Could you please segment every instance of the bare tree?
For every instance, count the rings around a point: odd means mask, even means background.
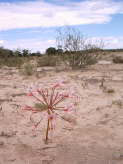
[[[61,46],[64,51],[74,52],[82,50],[84,48],[83,46],[85,42],[85,40],[86,40],[84,36],[82,35],[81,34],[79,30],[75,30],[74,28],[66,27],[65,28],[57,29],[57,34],[56,41],[57,47]]]
[[[80,68],[87,65],[96,63],[98,56],[99,58],[99,53],[101,49],[102,47],[103,49],[103,41],[101,40],[99,41],[98,39],[98,44],[94,41],[85,37],[81,33],[80,31],[73,28],[67,27],[60,29],[57,30],[57,34],[56,41],[57,47],[61,47],[62,48],[64,53],[63,52],[64,61],[70,65],[73,69],[76,68]]]

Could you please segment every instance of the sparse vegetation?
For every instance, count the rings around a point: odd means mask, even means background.
[[[37,59],[37,65],[38,67],[49,66],[56,66],[56,65],[58,58],[57,56],[50,56],[44,55],[46,56],[42,56],[42,57]]]
[[[113,59],[113,63],[119,64],[123,64],[123,57],[119,56],[115,56]]]
[[[75,155],[75,162],[81,163],[82,158],[81,153],[85,154],[85,149],[82,153],[83,143],[78,141],[88,141],[84,146],[87,146],[86,153],[91,155],[96,147],[97,151],[90,157],[88,155],[89,163],[100,163],[100,159],[93,161],[93,156],[94,155],[96,159],[100,158],[101,150],[105,153],[101,161],[103,164],[107,156],[107,150],[112,154],[113,150],[122,149],[122,137],[123,139],[122,127],[123,91],[122,86],[123,72],[122,65],[116,64],[97,64],[89,68],[80,70],[72,71],[70,65],[66,65],[60,60],[64,55],[65,59],[70,52],[62,52],[62,54],[54,56],[42,55],[41,57],[33,56],[22,57],[17,56],[16,58],[22,60],[23,62],[19,71],[23,70],[28,72],[28,68],[27,64],[29,64],[29,71],[31,63],[31,74],[33,75],[28,77],[28,73],[24,76],[18,73],[18,68],[12,68],[4,67],[0,69],[0,88],[1,92],[0,97],[0,121],[1,125],[0,138],[2,142],[0,143],[1,149],[5,155],[4,157],[1,153],[0,159],[3,161],[8,158],[11,153],[10,149],[12,148],[12,160],[16,158],[15,163],[24,157],[24,160],[20,161],[20,163],[24,163],[26,158],[28,163],[32,161],[36,163],[38,158],[42,160],[37,162],[41,163],[44,158],[48,159],[53,156],[53,161],[59,164],[59,159],[54,158],[56,154],[56,150],[59,145],[64,145],[59,149],[63,150],[62,156],[64,157],[70,155],[66,153],[66,148],[70,149],[70,154]],[[57,120],[52,110],[49,116],[47,113],[47,105],[40,102],[41,96],[37,94],[38,89],[43,90],[53,84],[54,80],[65,79],[65,89],[58,88],[58,93],[62,94],[66,93],[66,89],[70,89],[69,93],[73,93],[73,87],[81,98],[78,106],[78,102],[74,102],[75,112],[71,111],[67,114],[68,108],[65,108],[65,112],[60,109],[55,111],[58,115]],[[35,69],[38,63],[36,62],[44,59],[58,59],[55,67],[39,67],[35,73]],[[30,92],[30,89],[34,85],[34,94],[38,99],[33,98],[33,96],[29,97],[25,96],[26,89]],[[104,55],[102,60],[111,60],[114,55],[119,53],[115,53],[107,54],[106,59]],[[68,104],[69,106],[69,99],[65,99],[64,102],[54,107],[63,107]],[[113,142],[113,149],[108,150],[109,146],[105,140],[106,139],[112,144]],[[48,103],[50,103],[50,97],[46,90],[43,92],[48,99]],[[63,163],[73,163],[74,156],[70,162],[65,159]],[[29,105],[25,110],[21,110],[25,105]],[[17,132],[13,135],[9,135],[13,130]],[[11,142],[6,145],[6,140],[10,139]],[[50,144],[44,145],[44,139]],[[104,149],[100,147],[100,141],[103,145]],[[57,157],[61,156],[61,150]],[[48,121],[49,119],[49,128],[47,128]],[[112,133],[114,137],[110,140]],[[98,141],[95,146],[95,140],[99,140]],[[91,55],[94,52],[87,52]],[[58,74],[55,72],[56,66]],[[54,98],[57,97],[57,91]],[[8,57],[8,59],[12,58],[16,57]],[[66,58],[65,62],[69,62]],[[40,154],[40,150],[44,153]],[[33,157],[34,153],[37,156]],[[32,70],[34,67],[34,74]],[[77,155],[79,151],[80,156]],[[46,156],[43,158],[45,152]],[[58,71],[62,69],[62,72]],[[19,134],[19,140],[17,139]],[[15,147],[11,147],[12,144]],[[39,126],[40,120],[41,124]],[[29,108],[30,105],[32,108]],[[28,84],[29,88],[27,88]]]
[[[115,93],[115,90],[111,88],[109,89],[107,89],[107,93],[112,94],[110,93]]]
[[[78,31],[72,28],[67,28],[62,31],[58,31],[57,41],[58,47],[61,46],[64,51],[64,54],[63,52],[62,57],[65,63],[69,64],[69,66],[73,69],[80,68],[84,67],[88,65],[95,64],[97,61],[99,57],[99,55],[102,50],[103,42],[102,41],[98,41],[98,45],[97,45],[91,42],[93,41],[88,40]]]
[[[56,66],[56,64],[58,69],[59,59],[63,62],[65,66],[69,67],[73,69],[80,69],[89,65],[95,64],[100,58],[102,54],[103,57],[106,51],[106,53],[111,52],[115,52],[115,50],[111,49],[112,50],[103,50],[104,44],[102,40],[97,41],[96,43],[92,40],[90,40],[84,36],[77,30],[73,28],[66,28],[62,31],[58,30],[58,35],[56,39],[57,46],[57,50],[55,47],[51,47],[47,48],[45,54],[41,54],[40,52],[33,52],[33,53],[27,49],[23,49],[23,50],[18,49],[14,51],[0,47],[0,67],[5,66],[3,65],[10,67],[18,67],[20,68],[23,64],[27,62],[27,60],[32,60],[32,58],[37,62],[37,66],[39,67],[50,66]],[[113,58],[113,62],[116,63],[123,63],[123,58],[120,56],[114,56]],[[26,66],[25,70],[27,70],[26,74],[30,75],[33,70],[30,66]],[[117,49],[116,51],[118,52],[122,52],[123,50],[121,49]]]
[[[112,88],[109,88],[105,86],[104,85],[103,90],[104,92],[110,94],[116,93],[114,92],[116,91]]]
[[[33,75],[36,71],[36,67],[32,64],[28,63],[27,62],[24,66],[22,73],[25,75],[29,76]]]
[[[115,100],[113,100],[112,103],[112,105],[116,105],[120,107],[122,107],[123,105],[123,100],[119,99]]]
[[[49,55],[56,55],[57,51],[56,48],[52,47],[50,47],[46,49],[46,54]]]
[[[18,57],[7,57],[3,58],[0,58],[0,65],[1,67],[4,66],[12,67],[16,67],[20,68],[25,62],[26,61],[22,58]]]

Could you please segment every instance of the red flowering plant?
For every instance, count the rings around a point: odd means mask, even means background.
[[[42,87],[38,86],[34,88],[32,87],[30,87],[27,96],[31,96],[32,97],[38,102],[38,106],[36,106],[32,107],[27,105],[22,109],[28,111],[30,111],[31,112],[30,119],[34,124],[35,127],[39,127],[38,126],[41,122],[42,118],[40,121],[36,122],[34,122],[32,118],[33,115],[37,113],[41,114],[45,112],[47,120],[46,139],[45,137],[46,144],[48,140],[48,135],[50,130],[54,130],[55,126],[55,121],[57,117],[62,118],[62,116],[61,112],[71,112],[75,111],[75,107],[78,101],[78,97],[79,98],[74,90],[66,86],[66,82],[64,81],[60,81],[52,84],[50,83],[48,87],[43,85]],[[67,105],[64,105],[65,104]]]

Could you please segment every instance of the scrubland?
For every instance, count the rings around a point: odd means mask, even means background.
[[[34,61],[40,58],[26,61],[23,66],[18,65],[15,67],[5,66],[1,66],[0,71],[0,164],[122,164],[123,162],[123,66],[122,62],[113,62],[114,56],[117,57],[117,51],[103,56],[96,64],[88,66],[84,68],[73,70],[63,65],[53,64],[54,60],[50,61],[50,65],[48,62],[48,67],[44,64],[41,68],[41,61],[36,62]],[[25,104],[31,103],[31,99],[27,99],[25,86],[43,83],[46,85],[56,79],[62,79],[66,80],[66,83],[75,87],[77,92],[81,99],[76,109],[76,113],[71,115],[70,114],[66,114],[67,119],[71,121],[67,122],[59,119],[56,120],[56,127],[52,135],[48,144],[44,144],[44,136],[46,128],[45,125],[45,120],[43,120],[37,129],[33,130],[33,125],[29,118],[29,113],[21,110],[21,106]],[[122,56],[123,52],[119,54]]]

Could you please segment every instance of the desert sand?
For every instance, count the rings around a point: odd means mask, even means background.
[[[4,67],[0,69],[0,141],[0,164],[123,164],[123,64],[102,63],[104,62],[94,65],[82,70],[70,71],[72,70],[66,71],[56,72],[54,68],[41,71],[38,72],[38,77],[34,76],[27,76],[21,75],[19,70],[15,68],[10,68]],[[69,123],[63,120],[57,119],[56,124],[56,128],[51,137],[49,144],[45,145],[44,140],[46,127],[45,126],[45,120],[42,120],[41,125],[35,130],[33,130],[33,126],[29,118],[29,112],[22,112],[20,105],[31,103],[25,94],[25,90],[24,85],[29,85],[33,83],[41,83],[47,81],[53,80],[58,78],[65,78],[70,85],[76,86],[78,93],[81,97],[81,101],[76,110],[76,114],[73,116],[69,116],[72,121]]]

